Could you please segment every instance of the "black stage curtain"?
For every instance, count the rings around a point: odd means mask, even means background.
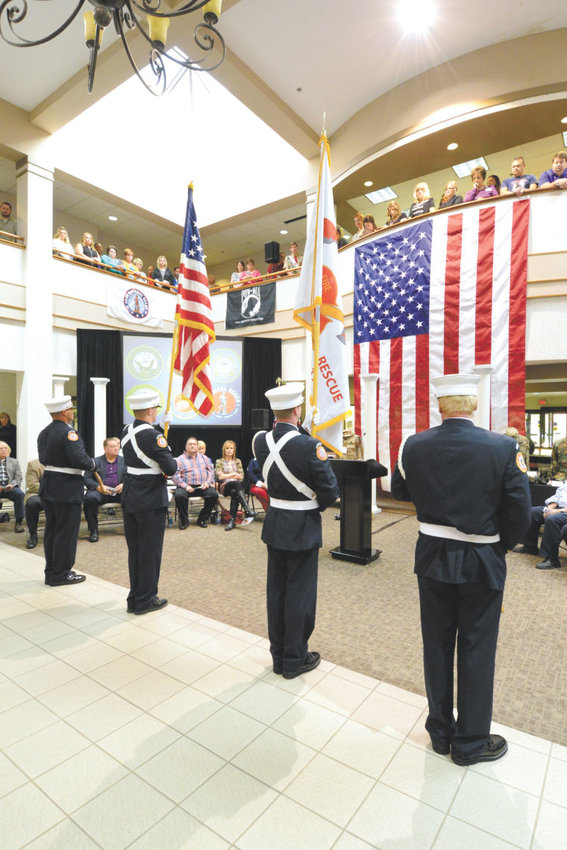
[[[85,330],[77,329],[77,399],[78,429],[84,441],[88,453],[94,456],[102,454],[103,446],[94,446],[94,386],[91,381],[90,377],[105,377],[110,379],[107,389],[107,413],[106,436],[121,436],[123,425],[122,421],[123,389],[122,352],[121,331]]]

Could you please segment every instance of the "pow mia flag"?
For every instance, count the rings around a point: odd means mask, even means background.
[[[276,282],[259,286],[255,286],[240,290],[227,292],[227,304],[225,324],[226,329],[232,329],[252,325],[265,324],[274,322],[276,293]]]

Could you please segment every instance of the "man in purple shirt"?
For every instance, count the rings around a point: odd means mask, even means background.
[[[204,503],[197,520],[197,527],[206,528],[208,519],[218,500],[218,494],[214,486],[215,477],[212,461],[205,455],[198,452],[198,440],[193,436],[188,438],[184,453],[177,458],[177,472],[173,475],[172,480],[176,484],[175,501],[178,514],[178,529],[183,530],[189,526],[188,507],[188,499],[194,497],[200,497],[204,499]]]
[[[567,153],[564,151],[560,151],[553,156],[551,169],[545,170],[539,178],[539,189],[563,189],[567,188]]]
[[[116,437],[107,437],[103,442],[104,454],[95,458],[96,469],[103,483],[102,487],[95,477],[94,472],[88,472],[85,476],[85,485],[87,489],[84,499],[83,508],[89,531],[89,542],[95,542],[99,541],[98,520],[98,512],[99,506],[111,502],[120,503],[125,467],[123,458],[119,455],[120,447],[120,439]]]
[[[513,158],[511,166],[511,177],[502,180],[501,189],[502,194],[513,193],[517,195],[523,194],[527,190],[536,189],[538,184],[535,176],[530,174],[525,174],[525,161],[523,157],[519,155]]]

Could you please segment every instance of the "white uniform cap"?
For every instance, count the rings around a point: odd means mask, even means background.
[[[143,410],[161,406],[159,394],[155,390],[149,389],[140,389],[128,397],[127,400],[131,410]]]
[[[298,382],[293,382],[276,387],[265,392],[265,395],[268,400],[273,411],[289,410],[303,403],[303,385]]]
[[[75,407],[74,406],[70,395],[65,395],[52,398],[45,402],[45,406],[50,414],[61,412]]]
[[[481,374],[452,374],[436,377],[431,380],[437,398],[452,396],[472,396],[476,397],[478,393],[478,385],[481,379]]]

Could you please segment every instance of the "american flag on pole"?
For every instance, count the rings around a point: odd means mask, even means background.
[[[180,262],[179,286],[176,313],[174,371],[182,376],[182,395],[188,400],[195,411],[204,417],[209,415],[213,407],[213,396],[209,370],[209,344],[215,340],[215,334],[206,269],[203,257],[203,251],[193,201],[193,187],[189,186],[183,245]]]
[[[529,199],[466,207],[457,212],[412,223],[355,248],[354,329],[355,428],[359,434],[366,403],[377,405],[377,459],[392,471],[397,459],[399,447],[405,437],[441,423],[435,399],[431,389],[431,378],[438,375],[472,371],[474,366],[491,365],[491,429],[501,431],[510,424],[524,431],[526,294]],[[365,399],[361,375],[378,374],[377,398]]]

